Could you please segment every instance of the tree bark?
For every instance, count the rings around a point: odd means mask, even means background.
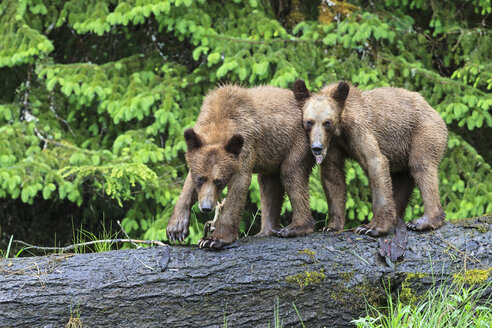
[[[365,315],[365,304],[384,305],[388,286],[394,291],[403,289],[405,297],[418,297],[435,283],[451,283],[454,273],[462,273],[465,268],[489,269],[492,265],[492,216],[447,223],[437,231],[422,233],[408,232],[407,248],[403,261],[394,264],[379,255],[379,245],[376,239],[347,232],[339,233],[314,233],[308,236],[289,239],[271,237],[242,239],[222,251],[205,251],[193,246],[178,246],[146,248],[77,255],[67,254],[26,258],[4,259],[0,260],[0,327],[63,327],[70,321],[73,327],[79,322],[85,327],[217,327],[274,327],[277,316],[284,326],[300,327],[300,317],[306,327],[338,327],[351,326],[350,321]]]

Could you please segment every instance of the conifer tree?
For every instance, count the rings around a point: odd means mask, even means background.
[[[195,123],[204,95],[221,82],[236,83],[248,86],[267,84],[287,88],[297,79],[303,78],[314,92],[327,83],[345,79],[364,89],[386,86],[396,86],[420,92],[445,120],[450,130],[449,147],[440,170],[441,196],[448,218],[463,218],[492,212],[492,186],[490,137],[492,130],[491,2],[483,0],[430,2],[422,0],[350,1],[302,1],[109,0],[2,0],[0,9],[0,204],[17,199],[26,206],[34,206],[43,201],[74,203],[98,219],[112,214],[91,206],[99,199],[121,206],[124,228],[134,236],[161,240],[187,170],[184,160],[185,144],[182,131]],[[370,191],[368,178],[356,162],[346,162],[346,179],[348,183],[347,224],[352,227],[371,217]],[[329,212],[316,169],[311,179],[311,208],[322,215]],[[406,213],[407,219],[423,214],[423,206],[417,191]],[[200,236],[204,223],[193,214],[190,241],[195,242]],[[254,178],[249,194],[252,203],[259,207],[258,184]],[[292,210],[287,201],[283,209]]]

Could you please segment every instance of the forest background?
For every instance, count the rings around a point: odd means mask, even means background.
[[[70,242],[75,227],[97,232],[119,220],[132,237],[165,240],[165,228],[186,176],[184,129],[194,125],[203,99],[209,90],[222,83],[235,83],[247,86],[266,84],[288,88],[301,77],[314,92],[326,84],[345,79],[365,89],[387,86],[401,87],[421,93],[446,121],[450,134],[447,151],[440,170],[441,199],[448,218],[465,218],[492,212],[492,121],[491,2],[487,0],[450,1],[404,0],[367,1],[273,0],[225,1],[159,0],[3,0],[0,5],[0,249],[5,249],[10,236],[40,244],[65,244]],[[357,163],[347,161],[346,178],[348,184],[347,227],[353,227],[371,218],[371,198],[368,179]],[[258,231],[260,217],[258,184],[254,177],[241,229],[243,235]],[[311,207],[320,227],[324,225],[328,209],[316,168],[310,181]],[[189,241],[195,243],[201,236],[206,218],[194,206]],[[417,188],[404,218],[415,218],[424,212]],[[284,205],[284,221],[288,223],[290,206],[287,199]]]

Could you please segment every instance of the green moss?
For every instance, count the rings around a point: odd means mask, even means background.
[[[305,254],[311,256],[309,257],[314,257],[316,253],[316,252],[310,249],[306,248],[303,250],[298,251],[299,254]]]
[[[451,220],[452,225],[453,224],[458,225],[470,228],[473,228],[477,230],[481,233],[485,233],[491,229],[489,228],[492,223],[492,216],[482,216],[477,222],[477,217],[467,218],[465,219]]]
[[[386,297],[386,295],[384,291],[378,287],[370,285],[365,278],[362,282],[354,286],[348,287],[343,285],[334,287],[329,295],[330,299],[338,304],[348,307],[355,310],[360,310],[365,308],[366,302],[371,305],[377,307],[383,304]],[[340,273],[344,279],[348,278],[350,280],[354,273]]]
[[[419,300],[419,296],[414,292],[411,286],[410,286],[412,281],[419,280],[428,276],[428,274],[422,273],[407,273],[406,276],[405,280],[402,282],[401,289],[399,293],[399,298],[402,303],[407,304],[414,304]]]
[[[407,272],[405,281],[420,279],[428,277],[428,274],[426,273],[408,273]]]
[[[346,272],[340,273],[340,275],[342,278],[344,282],[345,283],[349,283],[352,278],[354,274],[354,272],[352,271],[350,272]]]
[[[316,252],[310,249],[306,248],[297,252],[299,253],[297,254],[306,255],[315,263],[319,262],[318,261],[315,256],[316,254]]]
[[[403,282],[402,287],[400,293],[399,292],[400,301],[405,304],[413,304],[417,302],[418,301],[418,297],[417,296],[410,287],[409,287],[404,283]]]
[[[453,279],[457,282],[466,284],[471,285],[479,285],[484,283],[488,280],[491,270],[492,272],[492,267],[486,270],[484,269],[478,269],[466,270],[463,274],[457,273],[453,275]]]
[[[481,226],[480,224],[477,228],[478,231],[482,233],[484,233],[488,231],[488,229],[487,225],[483,224]]]
[[[318,270],[320,271],[307,271],[290,276],[287,276],[285,279],[287,283],[295,285],[298,285],[301,289],[310,285],[316,284],[320,283],[326,279],[326,277],[324,274],[322,269]]]

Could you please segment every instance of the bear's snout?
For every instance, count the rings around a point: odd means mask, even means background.
[[[208,213],[212,211],[212,203],[210,202],[203,202],[200,207],[201,211],[205,213]]]
[[[322,145],[320,144],[313,144],[312,147],[312,151],[314,155],[320,155],[322,152]]]

